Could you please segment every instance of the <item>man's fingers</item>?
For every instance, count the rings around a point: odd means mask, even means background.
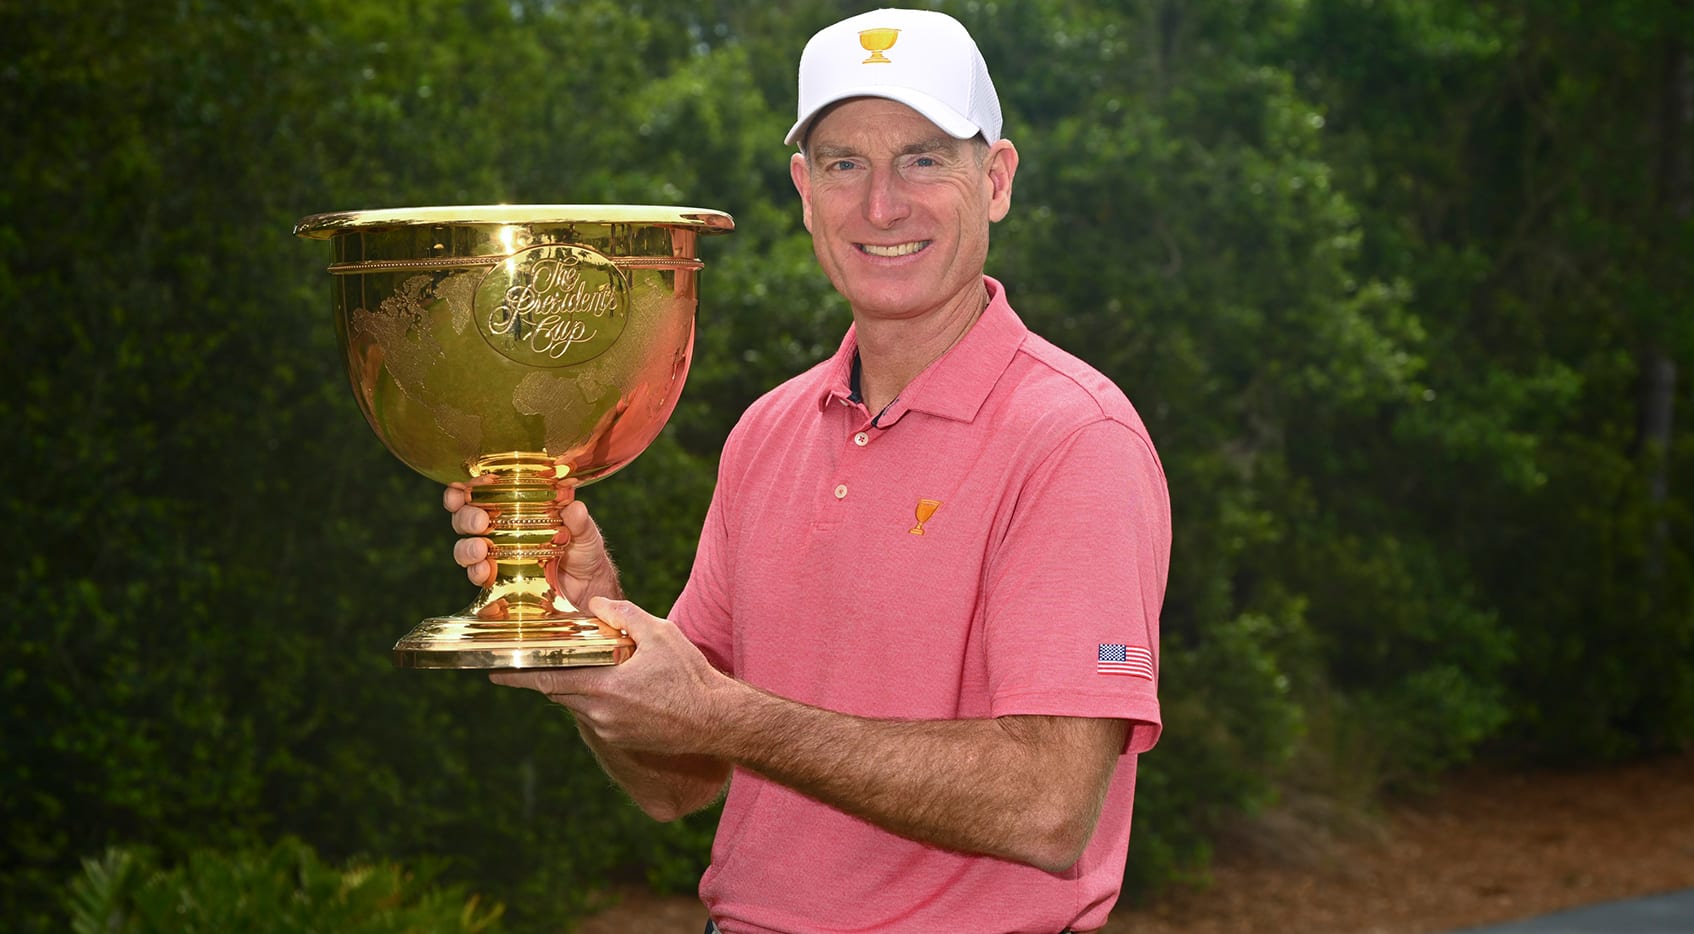
[[[487,539],[475,538],[460,539],[454,546],[453,555],[455,562],[465,569],[471,583],[480,587],[488,582],[492,577],[495,569],[492,561],[488,559],[491,546]]]
[[[650,637],[664,621],[651,615],[631,602],[598,596],[591,599],[588,608],[598,618],[628,634],[638,645],[646,638]]]
[[[443,494],[443,507],[450,512],[455,512],[470,501],[470,494],[467,488],[456,484],[445,487]]]
[[[471,567],[486,560],[489,555],[490,544],[488,540],[483,538],[465,538],[456,542],[453,549],[454,561],[464,567]]]
[[[467,577],[471,584],[481,587],[489,583],[495,573],[495,567],[493,561],[485,561],[466,568]]]
[[[497,670],[489,673],[490,680],[498,685],[534,690],[547,695],[564,695],[578,693],[576,684],[583,672],[566,669],[529,670],[519,669]]]
[[[470,505],[472,494],[469,485],[458,483],[447,485],[443,493],[443,507],[452,514],[452,527],[461,535],[480,535],[488,531],[491,521],[487,510]],[[466,538],[456,543],[453,552],[455,562],[465,568],[467,577],[472,584],[481,587],[493,579],[495,572],[494,563],[488,559],[491,546],[486,538]]]
[[[457,533],[464,535],[480,535],[488,530],[490,523],[490,519],[487,511],[475,506],[467,505],[452,512],[452,526]]]
[[[589,547],[598,546],[600,537],[599,530],[591,517],[585,504],[580,501],[573,501],[565,506],[560,513],[562,531],[568,533],[569,539]]]

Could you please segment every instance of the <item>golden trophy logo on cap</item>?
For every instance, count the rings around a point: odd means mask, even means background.
[[[900,30],[892,28],[875,28],[858,32],[862,49],[873,53],[860,64],[883,63],[893,63],[883,53],[890,49],[897,40]]]

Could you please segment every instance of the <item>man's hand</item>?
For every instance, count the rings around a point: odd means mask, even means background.
[[[606,771],[649,816],[668,821],[708,806],[720,796],[730,774],[730,764],[716,757],[688,753],[699,742],[714,718],[725,716],[721,704],[734,702],[727,696],[742,686],[716,670],[670,621],[658,619],[625,602],[597,598],[588,607],[597,617],[627,632],[638,648],[630,659],[616,666],[554,669],[495,671],[489,677],[498,684],[535,690],[574,712],[579,731]]]
[[[550,564],[548,581],[574,605],[580,607],[596,596],[619,598],[623,596],[615,566],[609,556],[602,537],[585,504],[574,499],[561,509],[561,530],[554,540],[557,544],[569,543],[571,547],[565,557]],[[443,493],[443,505],[452,515],[452,528],[463,537],[454,545],[454,561],[465,569],[468,579],[480,588],[493,579],[495,568],[491,555],[491,542],[486,536],[491,526],[491,515],[473,502],[474,483],[453,483]],[[571,496],[570,490],[561,490],[561,497]]]
[[[715,669],[678,628],[668,620],[656,618],[628,602],[594,598],[587,607],[595,616],[626,632],[637,645],[634,654],[619,666],[499,671],[490,674],[496,684],[533,689],[574,712],[581,727],[606,744],[627,750],[669,754],[700,752],[703,741],[714,732],[715,725],[734,715],[737,695],[749,689]]]

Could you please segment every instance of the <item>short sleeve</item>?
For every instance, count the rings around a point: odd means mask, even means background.
[[[986,638],[993,715],[1028,714],[1127,718],[1131,724],[1128,752],[1151,749],[1162,727],[1157,696],[1159,615],[1164,596],[1170,549],[1170,510],[1164,473],[1150,441],[1138,429],[1113,419],[1098,419],[1073,430],[1027,477],[1018,493],[1010,521],[985,570]]]

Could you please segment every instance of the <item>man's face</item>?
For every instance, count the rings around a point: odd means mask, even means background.
[[[1003,139],[988,147],[979,140],[956,140],[906,105],[879,98],[858,98],[833,107],[810,129],[806,154],[793,156],[790,173],[803,201],[805,223],[813,237],[816,256],[837,290],[849,301],[857,317],[909,318],[962,304],[978,305],[991,224],[1007,214],[1017,159],[1015,148]]]

